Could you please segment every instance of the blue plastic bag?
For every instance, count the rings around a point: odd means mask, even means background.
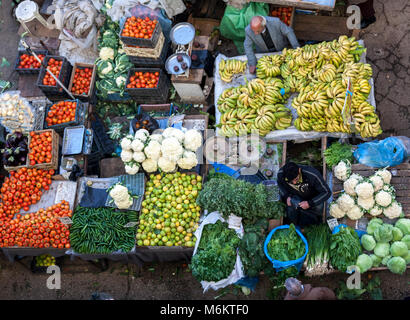
[[[284,270],[290,267],[295,266],[299,272],[303,264],[305,259],[308,253],[308,243],[306,239],[300,231],[296,227],[296,232],[301,238],[305,245],[305,251],[304,255],[300,258],[295,260],[285,261],[281,261],[273,259],[269,256],[267,249],[268,244],[270,241],[272,237],[275,232],[281,229],[287,229],[291,226],[287,225],[284,225],[277,227],[272,230],[267,237],[264,244],[264,252],[268,259],[272,262],[273,266],[277,272]]]
[[[354,152],[354,156],[358,162],[367,166],[372,167],[379,168],[400,165],[408,156],[406,147],[402,139],[397,137],[390,137],[383,140],[363,143],[358,145],[358,148]]]

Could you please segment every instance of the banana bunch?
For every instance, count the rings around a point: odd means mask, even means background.
[[[239,60],[233,59],[226,60],[222,59],[221,60],[219,64],[219,74],[222,80],[226,82],[231,82],[234,74],[236,74],[244,72],[246,68],[247,63],[248,62]]]
[[[254,124],[255,129],[259,130],[259,135],[264,136],[273,130],[282,130],[288,128],[291,124],[292,120],[292,116],[290,110],[280,103],[275,105],[265,105],[257,111],[258,116],[256,118]]]
[[[332,82],[336,77],[337,68],[332,64],[324,64],[321,69],[317,69],[314,73],[315,77],[319,79],[320,81],[325,82]]]
[[[377,115],[373,106],[366,101],[363,101],[359,107],[355,109],[353,116],[356,130],[359,132],[361,136],[365,138],[370,137],[374,137],[382,133],[380,125],[380,120]]]
[[[260,58],[257,63],[256,75],[258,78],[263,79],[271,77],[275,77],[281,74],[281,72],[280,67],[284,59],[285,58],[281,55],[268,55]]]

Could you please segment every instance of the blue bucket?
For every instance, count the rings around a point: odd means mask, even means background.
[[[273,229],[268,235],[265,241],[264,246],[264,252],[267,257],[272,264],[273,264],[273,268],[275,268],[277,272],[284,270],[293,266],[295,266],[299,272],[303,264],[308,252],[308,243],[306,239],[298,229],[296,228],[297,233],[305,244],[305,251],[304,255],[300,258],[295,260],[285,261],[281,261],[272,259],[269,255],[267,249],[268,244],[270,241],[273,235],[277,230],[283,229],[287,229],[291,226],[287,225],[283,225]]]

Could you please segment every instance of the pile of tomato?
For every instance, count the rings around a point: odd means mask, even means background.
[[[38,69],[42,66],[41,65],[33,55],[23,54],[20,57],[20,61],[18,67],[16,68],[21,69]],[[45,56],[46,55],[41,54],[36,55],[39,57],[42,62]]]
[[[58,78],[59,76],[63,61],[61,60],[57,60],[53,58],[50,58],[47,66],[52,73]],[[47,72],[45,72],[45,75],[43,79],[42,84],[48,86],[55,86],[56,84],[56,80]]]
[[[0,247],[9,247],[14,246],[23,247],[46,248],[50,247],[59,249],[70,248],[70,234],[69,227],[61,222],[58,217],[72,217],[72,212],[67,201],[63,200],[58,204],[54,205],[45,209],[41,209],[37,212],[23,215],[17,214],[15,219],[8,221],[0,220]]]
[[[149,39],[151,38],[157,24],[158,20],[155,19],[151,20],[148,16],[144,19],[133,16],[126,20],[123,30],[121,35],[125,37],[129,37]]]
[[[0,220],[5,220],[10,219],[22,209],[28,212],[30,205],[37,203],[40,199],[42,195],[42,189],[47,190],[52,181],[50,177],[54,174],[54,170],[47,170],[22,168],[18,170],[10,172],[10,177],[6,177],[0,190],[1,192],[0,199],[1,197],[0,208]]]
[[[54,125],[68,122],[76,120],[75,119],[76,110],[77,106],[77,102],[73,101],[61,101],[57,103],[56,103],[50,107],[49,111],[46,118],[47,126],[51,126]]]
[[[88,94],[91,82],[93,68],[76,68],[76,69],[71,90],[71,92],[77,95],[85,94],[86,95]]]
[[[290,26],[291,19],[292,13],[292,7],[277,7],[279,8],[274,8],[272,12],[271,13],[272,16],[275,17],[279,18],[280,20],[289,26]]]
[[[158,84],[159,78],[159,72],[135,72],[135,74],[129,78],[129,83],[126,88],[156,88]]]
[[[29,155],[30,165],[45,163],[50,163],[52,159],[52,135],[51,131],[37,132],[31,131],[30,133],[31,139],[29,147]]]

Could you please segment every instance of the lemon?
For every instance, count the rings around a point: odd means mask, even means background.
[[[148,240],[144,240],[143,244],[145,245],[143,246],[149,246],[150,245],[150,241]]]

